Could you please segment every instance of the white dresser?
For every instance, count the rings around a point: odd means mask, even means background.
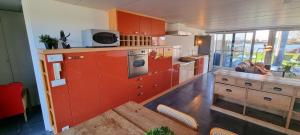
[[[235,72],[237,71],[224,70],[220,69],[222,70],[218,70],[214,73],[215,77],[213,105],[212,104],[211,109],[241,119],[257,124],[261,126],[267,127],[280,132],[290,134],[300,134],[300,80],[269,76],[247,73]]]

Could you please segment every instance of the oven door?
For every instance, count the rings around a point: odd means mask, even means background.
[[[93,41],[98,44],[101,44],[101,46],[115,46],[119,45],[119,35],[117,33],[109,32],[96,32],[98,33],[94,33],[92,39],[93,37]]]
[[[133,55],[129,56],[129,73],[128,77],[131,78],[141,75],[149,73],[148,72],[148,56],[146,55]]]

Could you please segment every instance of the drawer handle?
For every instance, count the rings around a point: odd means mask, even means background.
[[[143,85],[140,85],[136,88],[140,89],[143,88]]]
[[[269,97],[264,97],[264,100],[269,101],[271,101],[273,99]]]
[[[226,78],[222,78],[222,81],[228,81],[228,79]]]
[[[246,82],[245,81],[245,85],[248,86],[252,86],[252,83]]]
[[[226,89],[226,92],[232,92],[232,90],[230,89]]]
[[[282,91],[282,88],[276,87],[274,87],[273,90],[276,91]]]

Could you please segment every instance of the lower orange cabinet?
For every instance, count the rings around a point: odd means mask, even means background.
[[[179,72],[180,64],[175,64],[177,65],[173,65],[172,78],[172,87],[178,85],[179,83]]]
[[[172,87],[172,57],[165,57],[161,56],[155,59],[156,55],[149,55],[149,70],[148,74],[133,78],[128,78],[128,51],[102,51],[100,52],[70,53],[63,54],[63,61],[61,62],[61,76],[66,79],[66,84],[62,86],[50,87],[47,93],[47,97],[49,104],[49,111],[53,112],[52,120],[54,127],[55,133],[61,131],[64,126],[73,126],[98,115],[105,111],[113,108],[131,100],[135,101],[139,103],[144,101]],[[53,63],[45,61],[44,72],[49,75],[44,77],[45,81],[54,79]]]
[[[204,62],[204,58],[203,57],[199,58],[197,61],[196,59],[195,66],[195,75],[203,74]]]

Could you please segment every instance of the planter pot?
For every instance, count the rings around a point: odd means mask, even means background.
[[[58,44],[57,43],[52,45],[54,49],[58,49]]]
[[[48,44],[44,43],[46,49],[50,49],[51,50],[53,46],[52,44]]]

